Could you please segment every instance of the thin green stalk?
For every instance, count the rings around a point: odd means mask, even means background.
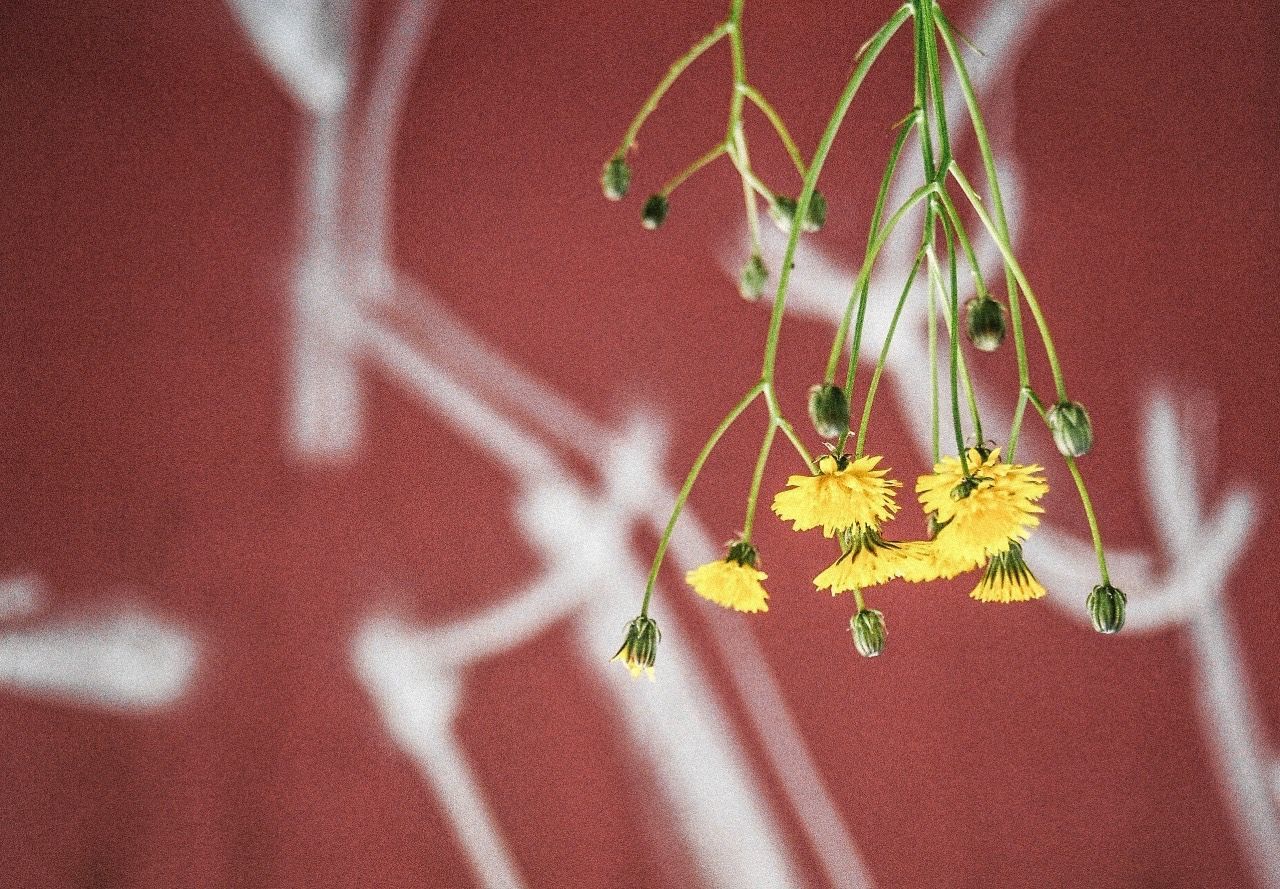
[[[640,611],[640,616],[647,616],[649,606],[659,570],[676,523],[691,492],[694,484],[703,466],[717,443],[732,424],[764,390],[764,381],[755,384],[729,412],[712,433],[692,465],[679,492],[670,518],[659,541],[648,577]]]
[[[929,363],[931,386],[931,440],[933,465],[940,463],[940,447],[939,370],[937,339],[937,321],[938,307],[934,289],[931,285],[928,289],[928,309],[927,328]]]
[[[1005,236],[1001,233],[983,207],[981,198],[975,192],[959,166],[953,162],[949,172],[965,193],[975,212],[992,237],[1001,253],[1006,265],[1012,273],[1025,298],[1035,320],[1043,342],[1059,400],[1064,401],[1068,400],[1065,383],[1052,337],[1038,301]],[[945,189],[940,191],[941,198],[953,217],[959,216]]]
[[[720,24],[695,44],[681,57],[671,65],[667,73],[656,87],[629,126],[615,154],[619,158],[625,157],[634,143],[637,135],[646,120],[656,109],[661,99],[688,66],[729,32],[732,23],[727,21]]]
[[[1028,388],[1020,388],[1019,395],[1013,415],[1010,427],[1010,431],[1007,443],[1006,461],[1010,463],[1015,462],[1015,455],[1028,396]]]
[[[927,181],[935,181],[937,173],[933,154],[931,128],[927,111],[928,95],[928,74],[925,69],[927,53],[924,47],[923,22],[920,11],[920,0],[912,0],[914,39],[914,104],[921,111],[920,126],[920,140],[925,177]]]
[[[972,418],[976,440],[980,444],[985,440],[975,391],[963,349],[957,349],[961,380],[966,392]],[[967,244],[968,240],[961,227],[955,225],[955,219],[950,219],[950,215],[944,212],[942,219],[943,226],[947,233],[949,249],[952,243],[951,239],[953,235],[963,244]],[[957,267],[953,264],[951,271],[953,290],[958,294]],[[948,318],[949,333],[959,342],[959,327],[952,328],[952,320]],[[977,260],[970,252],[969,260],[973,268]],[[982,288],[980,277],[975,275],[981,292]],[[958,326],[958,312],[955,321]]]
[[[734,88],[731,98],[725,143],[733,146],[732,157],[741,174],[745,209],[751,237],[753,256],[761,253],[759,214],[755,191],[764,185],[752,174],[746,135],[742,120],[744,96],[740,88],[746,81],[745,54],[743,45],[741,22],[744,0],[733,0],[728,24],[731,50]]]
[[[758,496],[770,452],[778,427],[777,423],[771,417],[760,448],[749,490],[743,529],[743,540],[750,541],[754,525]]]
[[[959,387],[959,359],[958,292],[957,254],[950,227],[943,220],[943,229],[947,247],[947,254],[950,273],[950,291],[948,303],[949,319],[950,361],[950,384],[953,421],[957,445],[957,451],[963,473],[967,476],[969,472],[967,461],[967,455],[962,426]]]
[[[773,107],[757,89],[749,84],[738,85],[738,90],[758,108],[770,122],[801,177],[804,177],[806,171],[802,156],[798,148],[777,111]]]
[[[878,230],[903,147],[916,123],[917,113],[900,127],[890,153],[873,209],[867,243],[868,251]],[[867,294],[865,286],[861,292],[855,287],[848,300],[833,342],[824,374],[824,382],[832,384],[843,352],[856,301],[858,308],[860,326]],[[855,352],[849,360],[856,363],[858,359]],[[852,391],[846,391],[847,395],[852,396]]]
[[[903,5],[868,43],[839,99],[816,149],[813,159],[808,168],[797,203],[795,220],[806,219],[811,198],[823,166],[848,109],[872,65],[888,42],[911,13],[911,5]],[[779,282],[771,314],[764,352],[761,377],[771,385],[773,380],[779,337],[793,262],[802,226],[797,224],[792,226],[779,277]]]
[[[708,164],[715,160],[727,151],[727,145],[722,142],[715,146],[669,180],[662,188],[660,192],[663,196],[668,196],[673,192],[690,177]]]
[[[1005,241],[1009,241],[1008,227],[993,149],[970,76],[962,55],[955,43],[953,33],[954,29],[943,11],[935,5],[935,20],[957,76],[973,128],[982,159],[996,223]],[[1030,386],[1029,366],[1022,324],[1020,300],[1015,277],[1006,264],[1005,273],[1007,291],[1016,352],[1020,387]],[[1009,455],[1011,462],[1017,437],[1011,429]]]
[[[1075,482],[1079,496],[1087,518],[1103,584],[1110,585],[1110,580],[1100,531],[1093,506],[1084,481],[1077,464],[1076,458],[1067,456],[1065,460]]]
[[[866,255],[853,291],[864,294],[868,291],[870,276],[875,262],[887,241],[905,214],[935,189],[934,185],[926,183],[916,190],[889,218],[873,239]],[[862,299],[850,351],[849,368],[846,378],[846,393],[851,395],[856,377],[866,299]],[[847,437],[847,432],[842,434],[839,440],[839,447],[843,447]]]
[[[942,83],[940,64],[935,35],[934,12],[935,3],[931,0],[917,0],[925,55],[925,67],[928,73],[928,88],[933,100],[935,119],[938,129],[939,154],[936,169],[940,173],[946,169],[952,158],[945,105],[945,95]]]
[[[912,267],[902,291],[887,331],[885,339],[866,396],[855,447],[855,457],[861,457],[872,408],[880,380],[888,358],[888,354],[899,319],[916,278],[924,255],[923,247],[917,253]],[[852,369],[848,375],[852,376]]]
[[[728,155],[738,171],[744,183],[751,190],[757,193],[771,203],[776,193],[750,168],[748,161],[742,159],[737,148],[733,147],[728,150]]]
[[[766,401],[772,420],[790,441],[807,466],[811,469],[816,465],[814,460],[796,433],[793,426],[782,414],[773,388],[770,384],[764,390]]]

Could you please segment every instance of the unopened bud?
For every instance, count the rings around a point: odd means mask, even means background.
[[[976,349],[986,352],[996,351],[1005,336],[1005,310],[1002,304],[986,295],[971,298],[966,304],[967,336]]]
[[[655,620],[641,614],[628,624],[623,644],[612,659],[623,663],[634,678],[644,674],[653,680],[657,649],[661,635]]]
[[[1085,408],[1077,402],[1063,401],[1056,404],[1047,412],[1046,419],[1058,450],[1062,455],[1070,457],[1081,457],[1089,452],[1093,443],[1093,436],[1090,418]]]
[[[848,431],[850,422],[850,410],[847,398],[842,388],[830,383],[826,383],[810,387],[808,406],[809,414],[816,430],[823,438],[835,438]]]
[[[726,560],[731,561],[754,568],[758,567],[758,551],[750,542],[743,540],[734,541],[729,547]]]
[[[628,193],[632,171],[622,157],[612,157],[604,166],[601,178],[602,190],[606,198],[614,201],[621,200]]]
[[[798,205],[795,199],[777,194],[770,203],[769,214],[778,228],[785,233],[790,233],[795,218]],[[811,196],[801,231],[808,233],[819,231],[825,223],[828,205],[824,196],[815,190]]]
[[[654,194],[647,199],[642,212],[642,224],[647,229],[653,230],[662,225],[668,215],[669,205],[668,198],[660,194]]]
[[[882,653],[886,642],[887,632],[882,612],[863,608],[851,619],[850,626],[856,650],[864,657],[876,657]]]
[[[744,266],[741,272],[739,282],[739,292],[743,299],[752,302],[758,301],[763,294],[769,276],[767,268],[759,255],[753,255]]]
[[[1108,584],[1102,584],[1094,588],[1087,598],[1086,606],[1095,630],[1104,634],[1113,634],[1119,632],[1124,625],[1127,596],[1123,591]]]

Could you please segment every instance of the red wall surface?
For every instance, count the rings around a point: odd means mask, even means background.
[[[723,161],[681,189],[660,232],[640,230],[639,200],[723,132],[729,56],[721,46],[690,69],[641,136],[633,198],[620,206],[601,199],[597,172],[661,71],[724,14],[723,4],[566,2],[357,8],[335,98],[321,88],[344,28],[253,3],[13,4],[2,14],[0,348],[0,577],[11,578],[0,633],[0,851],[5,884],[24,887],[605,886],[1280,887],[1277,631],[1271,544],[1277,534],[1275,303],[1280,42],[1272,4],[1015,3],[948,7],[978,44],[1023,35],[993,66],[985,104],[1018,180],[1020,258],[1045,302],[1075,395],[1091,408],[1099,444],[1084,464],[1133,614],[1123,634],[1102,638],[1080,619],[1091,577],[1035,563],[1054,591],[1050,600],[1007,608],[971,602],[965,581],[875,591],[892,631],[886,656],[864,661],[848,643],[849,602],[811,588],[829,550],[762,514],[757,539],[771,577],[768,614],[727,616],[682,588],[682,560],[737,530],[763,415],[750,414],[714,455],[693,498],[690,536],[665,573],[655,612],[668,629],[652,687],[605,663],[637,603],[659,516],[709,430],[756,377],[769,306],[740,301],[732,279],[744,234],[739,183]],[[892,9],[890,4],[748,3],[748,69],[811,152],[860,45]],[[822,178],[832,221],[810,244],[847,277],[857,262],[891,128],[910,108],[910,39],[892,44],[858,100]],[[784,327],[779,380],[784,406],[797,418],[826,357],[832,324],[800,312]],[[885,389],[872,446],[907,484],[928,462],[910,429],[927,405]],[[1049,459],[1046,539],[1079,561],[1087,528],[1061,463]],[[474,654],[447,654],[441,630],[490,613],[508,622]],[[1010,351],[972,359],[991,399],[1007,406],[1017,393]],[[751,118],[754,158],[771,180],[799,188],[762,120]],[[764,479],[770,493],[799,467],[780,447]],[[365,202],[374,179],[389,189],[385,229]],[[334,151],[336,185],[326,193],[322,142]],[[812,252],[797,281],[819,281]],[[392,149],[380,180],[378,138]]]

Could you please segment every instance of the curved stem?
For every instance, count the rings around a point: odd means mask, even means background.
[[[758,90],[750,84],[744,83],[738,85],[738,90],[757,107],[770,122],[801,177],[805,176],[806,171],[802,156],[779,114]]]
[[[664,196],[669,196],[685,181],[701,169],[716,159],[727,151],[727,145],[722,142],[711,149],[673,177],[663,186],[659,193]]]
[[[645,121],[656,109],[661,99],[689,65],[727,34],[733,26],[727,21],[719,25],[700,40],[672,65],[630,124],[614,156],[624,158],[630,150],[638,133]]]
[[[764,186],[751,171],[747,139],[742,120],[744,96],[740,87],[746,83],[745,55],[742,37],[741,19],[745,0],[733,0],[729,20],[729,30],[733,75],[733,84],[725,143],[732,147],[731,155],[741,175],[745,211],[751,238],[752,254],[759,255],[761,251],[759,214],[755,191]]]
[[[983,207],[981,198],[975,192],[959,166],[953,162],[948,170],[966,195],[975,212],[992,237],[1001,253],[1006,266],[1013,275],[1024,296],[1035,320],[1043,342],[1059,400],[1064,401],[1068,400],[1065,383],[1052,337],[1038,301],[1004,234],[998,229]],[[953,218],[959,215],[945,190],[940,190],[940,196]]]
[[[763,389],[767,405],[774,422],[789,440],[805,462],[807,468],[811,470],[817,465],[796,433],[791,423],[781,414],[772,382]]]
[[[906,141],[919,118],[919,112],[915,111],[901,126],[890,153],[872,214],[868,236],[868,251],[878,230],[900,156]],[[824,382],[833,383],[840,358],[843,352],[856,301],[859,311],[859,326],[861,321],[866,295],[865,288],[860,292],[856,286],[851,293],[831,347],[824,375]],[[855,351],[850,360],[856,362],[857,356]],[[847,389],[846,395],[853,395]]]
[[[1074,457],[1066,457],[1066,462],[1075,482],[1079,496],[1087,518],[1103,584],[1110,584],[1109,574],[1106,562],[1100,531],[1091,500],[1081,473]]]
[[[806,218],[812,195],[822,168],[844,118],[857,92],[870,68],[888,42],[911,13],[911,5],[903,5],[886,23],[868,43],[839,99],[816,149],[797,202],[795,219],[802,220]],[[798,224],[792,226],[780,273],[778,287],[771,315],[762,364],[762,378],[768,381],[773,379],[778,343],[791,271],[802,226]]]
[[[771,416],[769,423],[763,439],[755,466],[749,491],[743,529],[742,539],[749,542],[751,538],[755,519],[758,496],[770,452],[778,428],[777,424]]]
[[[960,351],[958,323],[958,278],[956,245],[951,231],[944,218],[942,226],[946,242],[950,277],[950,291],[948,300],[950,356],[950,384],[953,422],[957,446],[957,452],[963,472],[967,477],[969,470],[962,426],[959,389],[959,355]]]
[[[957,351],[961,381],[964,386],[973,422],[974,432],[978,445],[984,441],[984,437],[980,414],[972,379],[968,369],[963,349],[958,347]],[[949,250],[954,249],[951,239],[953,235],[963,244],[967,244],[968,240],[961,227],[957,226],[949,213],[943,212],[942,223],[947,232]],[[948,325],[949,331],[959,343],[958,311],[955,319],[948,317]],[[958,304],[958,270],[953,262],[951,269],[951,284]],[[984,291],[980,277],[976,276],[979,292]],[[976,258],[970,252],[969,259],[971,266],[976,262]]]
[[[861,457],[872,408],[880,380],[888,358],[889,351],[899,319],[916,278],[924,255],[923,247],[917,253],[912,267],[902,291],[889,325],[883,345],[867,392],[855,446],[855,457]]]
[[[679,492],[670,518],[659,541],[648,577],[640,612],[640,616],[647,616],[649,606],[659,570],[674,528],[702,468],[717,443],[732,424],[762,392],[765,384],[761,381],[755,384],[729,412],[712,433],[692,465]]]

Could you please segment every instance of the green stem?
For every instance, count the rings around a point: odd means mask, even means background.
[[[1028,400],[1029,387],[1020,389],[1018,398],[1011,423],[1006,452],[1006,462],[1015,463],[1015,455],[1026,405]]]
[[[749,84],[739,84],[738,88],[765,116],[769,120],[801,177],[804,177],[806,171],[802,156],[798,148],[777,111],[773,107],[757,89]]]
[[[670,518],[659,541],[648,577],[640,611],[640,616],[647,616],[649,606],[659,570],[674,528],[702,468],[715,446],[734,421],[750,406],[763,390],[765,385],[763,381],[755,384],[729,412],[713,432],[703,447],[689,471],[679,492]]]
[[[625,158],[635,141],[636,136],[646,120],[656,109],[661,99],[688,66],[729,32],[732,26],[729,20],[719,25],[705,36],[673,64],[654,90],[629,126],[615,154],[619,158]]]
[[[764,390],[766,401],[772,420],[790,441],[809,469],[812,470],[816,465],[814,460],[795,431],[792,425],[782,414],[777,399],[773,384],[769,383]]]
[[[729,28],[734,87],[731,98],[725,143],[733,148],[731,155],[741,175],[746,217],[751,237],[753,256],[761,253],[759,216],[755,189],[763,188],[763,184],[752,174],[746,134],[742,119],[744,96],[740,87],[746,83],[745,53],[743,44],[741,22],[744,0],[733,0],[728,24]]]
[[[932,285],[928,289],[928,309],[927,328],[929,363],[931,384],[931,438],[933,465],[937,465],[940,461],[939,367],[937,341],[937,322],[938,308],[935,289]]]
[[[663,196],[668,196],[672,193],[691,176],[726,152],[728,147],[722,142],[704,154],[667,182],[662,188],[660,192]]]
[[[931,128],[927,111],[928,95],[928,74],[925,69],[927,52],[924,46],[923,18],[920,12],[921,0],[912,0],[914,37],[914,104],[921,111],[920,126],[920,140],[925,177],[927,181],[935,181],[937,174],[933,156]]]
[[[878,230],[903,147],[918,118],[917,111],[900,128],[890,153],[873,210],[868,237],[868,251]],[[865,287],[861,292],[855,287],[848,300],[833,342],[824,375],[824,382],[832,384],[843,351],[856,301],[858,308],[860,326],[866,295]],[[851,357],[851,362],[857,362],[857,356],[855,352]],[[846,395],[852,397],[852,392],[846,390]]]
[[[923,247],[917,254],[893,314],[866,396],[855,447],[855,457],[861,457],[873,404],[881,377],[887,361],[889,351],[899,319],[916,278],[924,255]]]
[[[806,219],[811,198],[823,166],[843,120],[858,90],[872,65],[888,42],[911,13],[911,6],[903,5],[867,44],[866,52],[860,58],[836,105],[806,173],[797,204],[795,220]],[[797,224],[792,226],[780,273],[778,288],[772,310],[762,364],[761,377],[770,383],[773,379],[779,338],[792,266],[802,226]]]
[[[1110,580],[1100,531],[1093,506],[1084,481],[1074,457],[1065,457],[1066,462],[1075,482],[1089,525],[1092,539],[1096,554],[1101,578],[1103,584],[1110,585]]]
[[[962,427],[959,387],[959,366],[958,291],[957,254],[951,230],[944,218],[942,227],[946,241],[950,278],[950,292],[948,301],[950,354],[950,391],[953,421],[957,445],[957,451],[963,473],[968,476],[967,454]]]
[[[744,522],[742,539],[749,542],[751,538],[755,519],[758,496],[769,455],[778,427],[777,423],[770,417],[768,427],[764,436],[756,463],[749,491]]]
[[[940,7],[935,7],[935,20],[957,76],[973,128],[982,159],[996,223],[1005,241],[1009,241],[1008,227],[993,149],[970,76],[962,55],[955,43],[951,24]],[[1029,366],[1022,324],[1020,300],[1016,282],[1012,272],[1006,264],[1005,273],[1011,321],[1016,349],[1020,388],[1030,385]],[[1011,432],[1010,461],[1017,436]]]
[[[975,391],[962,347],[957,349],[961,380],[966,392],[974,427],[976,441],[980,444],[985,440]],[[950,214],[944,212],[942,222],[947,234],[949,251],[952,247],[951,236],[955,235],[962,244],[967,244],[968,240],[961,228],[955,225],[955,220],[950,219]],[[952,326],[952,319],[948,317],[948,332],[959,342],[960,336],[958,326]],[[951,269],[952,287],[958,296],[957,268],[953,262]],[[972,267],[976,262],[976,258],[970,252],[969,259]],[[974,276],[978,281],[979,291],[983,290],[980,277]],[[958,325],[958,312],[955,321]]]
[[[1059,400],[1064,401],[1068,400],[1065,383],[1052,337],[1038,301],[1023,271],[1014,254],[1006,236],[998,229],[983,207],[981,198],[975,192],[959,166],[953,162],[949,171],[966,195],[975,212],[995,242],[1002,255],[1006,266],[1012,273],[1025,298],[1035,320],[1043,342]],[[958,212],[944,189],[939,194],[954,219]]]
[[[931,0],[917,0],[917,8],[920,13],[923,48],[925,52],[925,67],[929,77],[928,87],[933,100],[935,120],[938,128],[939,155],[935,169],[940,172],[946,169],[952,158],[950,145],[939,57],[935,35],[934,12],[935,3]]]

